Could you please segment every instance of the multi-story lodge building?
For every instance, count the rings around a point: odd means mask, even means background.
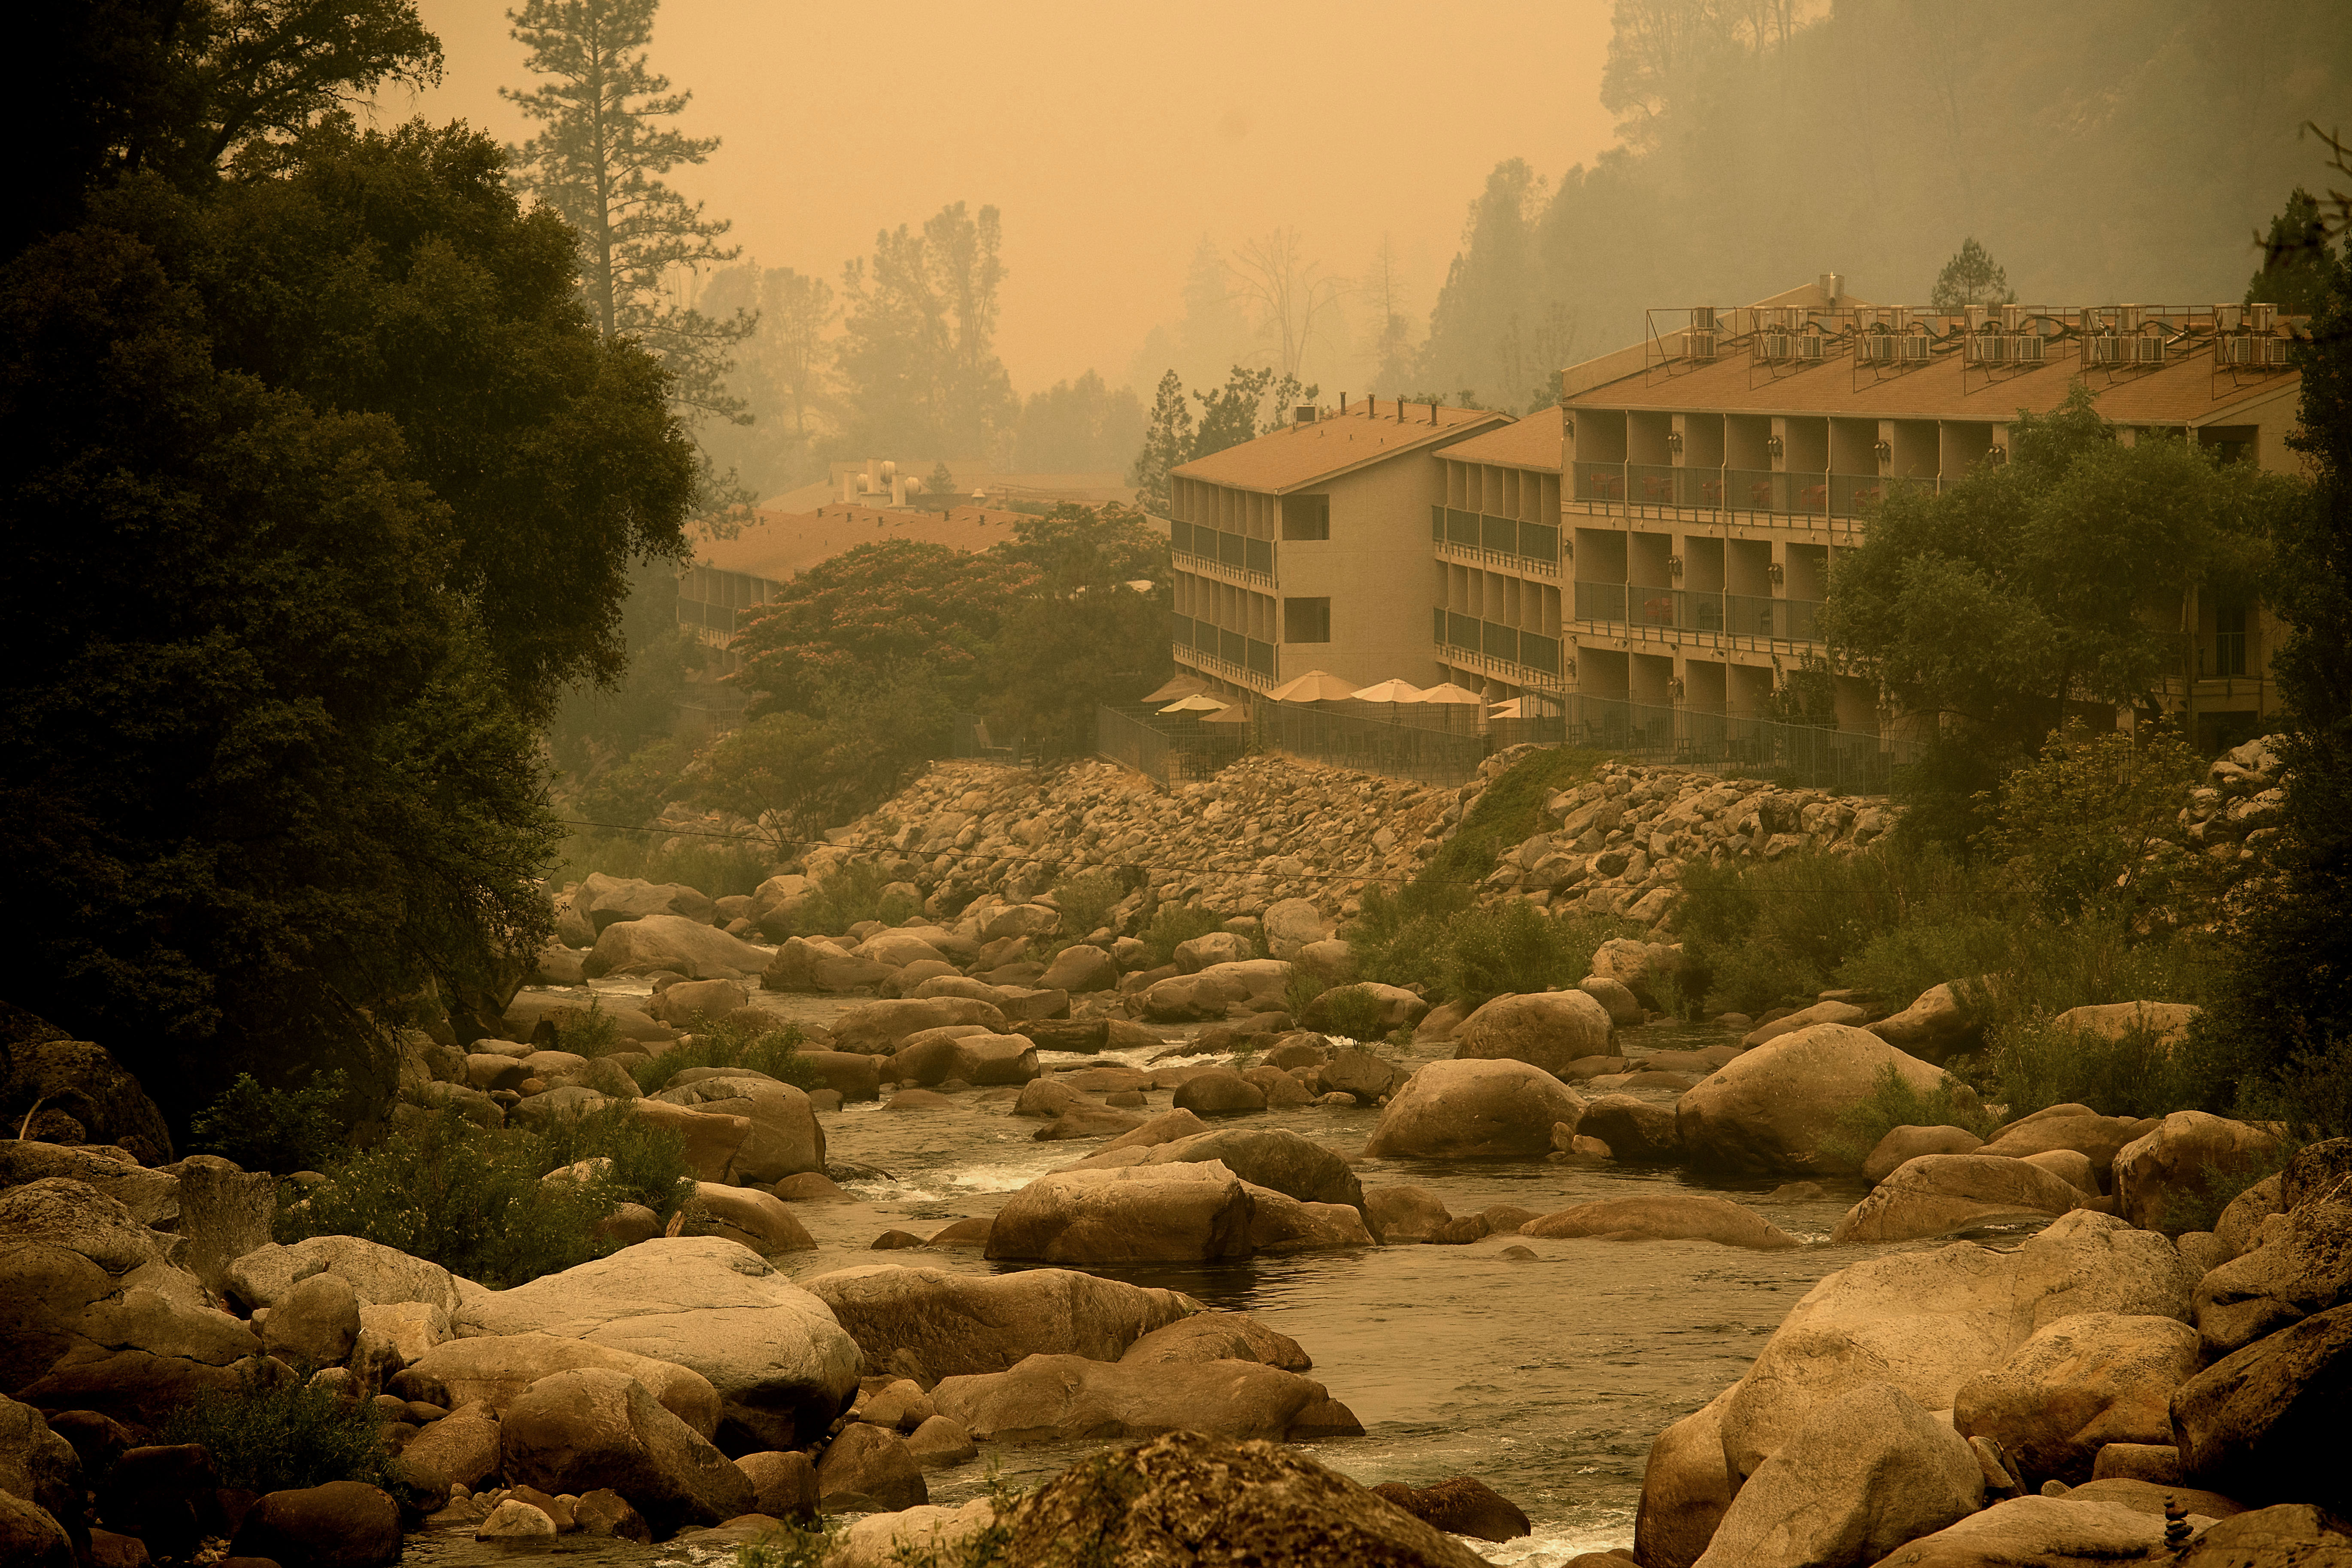
[[[1176,660],[1239,695],[1318,666],[1353,681],[1451,679],[1496,698],[1576,695],[1687,716],[1762,716],[1781,674],[1822,649],[1814,626],[1837,553],[1860,542],[1874,503],[1899,489],[1939,486],[2004,455],[2017,412],[2048,413],[2083,384],[2123,440],[2168,434],[2268,468],[2290,469],[2300,377],[2287,367],[2285,325],[2265,306],[1998,308],[1950,312],[1870,305],[1830,276],[1745,308],[1654,312],[1644,342],[1563,371],[1559,407],[1524,419],[1376,401],[1328,414],[1301,409],[1296,424],[1175,470]],[[2260,609],[2184,588],[2177,609],[2182,659],[2162,698],[2209,748],[2252,733],[2273,705],[2266,674],[2273,627]],[[1874,687],[1842,674],[1833,684],[1839,729],[1881,734],[1889,721]]]

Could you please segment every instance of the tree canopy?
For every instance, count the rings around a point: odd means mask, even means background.
[[[65,207],[72,220],[0,261],[0,406],[16,457],[0,487],[15,561],[0,590],[11,654],[0,670],[0,796],[18,827],[2,880],[17,948],[5,998],[110,1047],[180,1120],[241,1070],[275,1082],[303,1067],[351,1067],[359,1087],[389,1092],[383,1023],[406,1016],[430,988],[464,1004],[535,942],[550,918],[538,878],[553,843],[534,730],[563,681],[609,672],[627,562],[677,552],[693,471],[659,366],[630,342],[601,340],[574,295],[573,237],[556,218],[518,210],[497,147],[459,127],[360,133],[331,107],[403,66],[438,58],[404,4],[193,7],[212,45],[131,49],[79,79],[96,104],[143,106]],[[236,52],[311,64],[286,90],[303,107],[229,113],[217,67]],[[229,124],[235,177],[135,149],[219,146]]]
[[[851,444],[870,451],[897,450],[958,455],[986,453],[1019,406],[993,345],[1004,267],[1000,258],[1001,218],[995,206],[982,206],[975,214],[961,201],[942,208],[916,231],[905,225],[877,233],[872,257],[854,259],[843,270],[844,330],[835,356]]]
[[[2269,303],[2288,315],[2314,315],[2325,308],[2334,260],[2329,232],[2317,199],[2299,185],[2256,241],[2262,254],[2262,265],[2250,280],[2243,300],[2244,304]]]
[[[1971,306],[1999,306],[2016,302],[2006,271],[1973,236],[1965,239],[1961,247],[1942,267],[1930,288],[1928,304],[1937,310],[1958,311]]]

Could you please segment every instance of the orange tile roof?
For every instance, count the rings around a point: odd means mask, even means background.
[[[1310,424],[1287,426],[1183,465],[1171,471],[1176,476],[1234,488],[1276,494],[1304,485],[1324,481],[1358,467],[1407,452],[1450,443],[1510,419],[1506,413],[1437,406],[1433,423],[1428,402],[1405,402],[1402,423],[1397,417],[1397,399],[1382,398],[1351,406],[1346,413],[1325,413]]]
[[[1710,362],[1675,361],[1586,389],[1570,398],[1572,407],[2005,422],[2021,408],[2039,413],[2058,406],[2077,380],[2093,387],[2102,416],[2121,424],[2177,425],[2211,423],[2236,404],[2270,395],[2293,382],[2295,372],[2216,370],[2210,343],[2191,343],[2160,369],[2086,371],[2072,340],[2051,345],[2052,359],[2038,370],[1991,371],[1965,364],[1958,350],[1937,353],[1927,365],[1913,370],[1874,370],[1854,364],[1849,343],[1832,342],[1830,359],[1802,367],[1758,363],[1745,346]]]
[[[1446,448],[1444,455],[1449,460],[1554,473],[1561,472],[1564,413],[1559,407],[1545,409]]]
[[[939,544],[974,553],[1013,538],[1014,525],[1027,514],[963,506],[948,511],[888,509],[829,502],[809,513],[761,510],[732,538],[703,542],[696,550],[696,563],[777,581],[788,581],[801,571],[861,544],[901,538]]]

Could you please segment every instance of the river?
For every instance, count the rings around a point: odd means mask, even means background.
[[[1507,1202],[1544,1213],[1655,1185],[1713,1191],[1746,1202],[1809,1245],[1765,1253],[1695,1241],[1632,1243],[1499,1236],[1465,1246],[1403,1245],[1227,1264],[1097,1270],[1109,1276],[1185,1291],[1212,1307],[1244,1312],[1298,1342],[1315,1360],[1311,1374],[1360,1417],[1366,1436],[1302,1446],[1303,1452],[1367,1485],[1474,1475],[1522,1507],[1534,1535],[1508,1544],[1468,1543],[1495,1563],[1552,1568],[1580,1552],[1631,1544],[1645,1455],[1656,1434],[1739,1377],[1768,1334],[1820,1277],[1879,1249],[1826,1245],[1828,1231],[1861,1189],[1825,1201],[1763,1205],[1775,1182],[1707,1186],[1680,1170],[1525,1163],[1370,1160],[1362,1154],[1379,1111],[1311,1105],[1245,1118],[1250,1125],[1285,1127],[1349,1157],[1365,1186],[1414,1185],[1435,1194],[1455,1216]],[[852,1201],[793,1206],[819,1248],[772,1260],[792,1278],[887,1260],[978,1272],[998,1270],[968,1249],[876,1254],[870,1243],[893,1228],[926,1235],[957,1218],[992,1214],[1012,1190],[1098,1145],[1034,1141],[1041,1122],[1011,1115],[1014,1091],[973,1091],[934,1111],[896,1113],[869,1102],[823,1117],[830,1158],[891,1173],[845,1184]],[[928,1474],[932,1501],[953,1505],[982,1492],[991,1471],[1017,1485],[1043,1479],[1097,1444],[985,1447],[979,1461]],[[1731,1037],[1706,1026],[1655,1024],[1620,1031],[1629,1056],[1720,1043]],[[567,1564],[708,1561],[708,1552],[567,1542]],[[505,1560],[499,1549],[446,1535],[413,1542],[409,1562],[448,1568]],[[861,998],[765,998],[793,1015],[822,1022]],[[1085,1057],[1044,1053],[1047,1068],[1109,1061],[1139,1065],[1149,1051]],[[1440,1045],[1404,1054],[1411,1064],[1451,1052]],[[1171,1094],[1159,1091],[1139,1115],[1167,1110]],[[644,992],[621,981],[596,988],[616,997]],[[1533,1259],[1505,1257],[1515,1244],[1534,1251]]]

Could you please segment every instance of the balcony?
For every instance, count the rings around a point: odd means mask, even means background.
[[[1494,566],[1557,578],[1562,563],[1559,526],[1432,505],[1432,539],[1439,557],[1475,565]]]
[[[1752,642],[1819,642],[1817,620],[1822,601],[1578,580],[1574,585],[1574,617],[1577,622],[1627,628],[1622,636],[1683,641],[1683,634]]]
[[[1864,517],[1891,495],[1936,493],[1940,482],[1934,478],[1905,478],[1801,470],[1780,470],[1638,464],[1580,463],[1572,464],[1571,498],[1578,503],[1640,515],[1673,512],[1752,513],[1778,517],[1831,519]]]
[[[1437,608],[1433,610],[1433,639],[1447,659],[1484,669],[1522,685],[1533,674],[1557,679],[1562,673],[1562,640]]]
[[[1171,642],[1176,658],[1261,690],[1274,684],[1277,669],[1275,646],[1215,625],[1213,622],[1179,615],[1172,617]]]
[[[1212,574],[1271,586],[1275,576],[1275,542],[1174,519],[1170,520],[1171,552],[1192,569],[1208,569]]]

